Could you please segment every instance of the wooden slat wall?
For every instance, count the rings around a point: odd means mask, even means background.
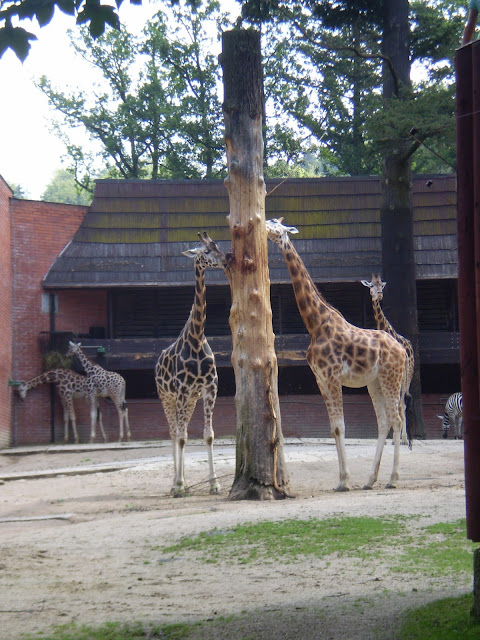
[[[44,287],[178,286],[192,281],[191,262],[181,252],[197,243],[197,231],[207,230],[225,252],[230,246],[230,234],[226,218],[230,207],[223,181],[118,181],[98,181],[92,207],[71,242],[59,256],[44,279]],[[266,215],[270,217],[284,216],[287,223],[298,227],[299,233],[294,239],[296,248],[316,282],[354,282],[380,270],[381,258],[379,213],[380,199],[379,178],[337,178],[297,179],[267,182]],[[417,176],[413,183],[415,249],[419,278],[456,278],[456,204],[455,175]],[[272,282],[289,282],[289,276],[277,246],[270,247],[270,273]],[[208,275],[211,282],[221,284],[226,282],[223,273],[215,271]]]

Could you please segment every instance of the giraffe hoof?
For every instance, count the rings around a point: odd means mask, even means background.
[[[363,486],[363,490],[371,490],[374,488],[370,485],[366,484]]]
[[[346,492],[350,491],[350,487],[346,485],[339,485],[335,490],[335,492]]]
[[[220,493],[221,489],[222,488],[218,485],[219,486],[214,486],[210,487],[210,494],[213,495],[217,495]]]
[[[386,485],[386,489],[396,489],[397,487],[397,485],[395,484],[389,483]]]

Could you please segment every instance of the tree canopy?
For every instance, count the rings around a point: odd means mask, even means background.
[[[63,169],[58,169],[55,173],[51,181],[47,186],[41,197],[42,200],[49,202],[57,202],[69,204],[86,205],[90,205],[91,201],[91,194],[80,187],[76,184],[75,179],[70,171]]]
[[[67,129],[84,128],[92,141],[100,142],[104,164],[110,177],[137,178],[211,178],[224,176],[222,111],[217,89],[219,78],[218,61],[211,51],[212,36],[207,33],[208,25],[216,24],[217,31],[225,22],[216,0],[195,8],[183,1],[168,14],[160,12],[146,24],[142,37],[136,39],[123,27],[118,31],[112,31],[94,41],[86,30],[71,36],[73,47],[93,68],[102,82],[92,91],[64,92],[53,87],[46,77],[42,77],[38,84],[60,116],[56,121],[56,130],[66,144],[71,161],[71,167],[80,183],[89,189],[89,161],[82,146],[72,143]]]
[[[19,25],[25,20],[36,20],[40,28],[50,23],[57,8],[64,13],[75,18],[77,25],[86,25],[92,38],[96,38],[104,34],[108,26],[118,30],[120,26],[118,11],[124,0],[115,0],[115,6],[103,3],[99,0],[0,0],[0,57],[10,48],[22,62],[27,58],[31,48],[31,42],[37,40],[37,35]],[[178,0],[163,0],[164,4],[173,5],[178,4]],[[132,5],[141,5],[143,0],[129,0]],[[198,0],[188,0],[193,7],[198,4]]]

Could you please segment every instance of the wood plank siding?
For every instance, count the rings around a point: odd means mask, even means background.
[[[227,218],[229,207],[227,192],[222,181],[155,181],[99,180],[96,186],[94,200],[78,231],[51,266],[42,283],[45,289],[104,287],[178,287],[192,282],[192,263],[181,252],[196,244],[198,231],[206,230],[226,251],[230,246]],[[378,177],[343,178],[291,179],[284,182],[267,180],[266,216],[270,218],[284,216],[287,223],[300,229],[294,244],[315,281],[344,283],[357,281],[381,270],[380,224],[379,220],[380,184]],[[456,231],[456,192],[454,175],[416,176],[413,181],[415,251],[418,280],[452,278],[457,277]],[[270,274],[272,283],[289,283],[290,279],[282,257],[277,247],[270,247]],[[225,274],[213,270],[208,276],[209,284],[226,284]]]

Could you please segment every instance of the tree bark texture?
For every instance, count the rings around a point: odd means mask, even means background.
[[[411,142],[406,139],[391,142],[390,147],[384,152],[381,183],[382,201],[380,214],[381,222],[382,254],[382,277],[388,284],[384,297],[385,313],[396,330],[411,341],[414,350],[415,368],[410,388],[413,404],[407,408],[407,420],[412,437],[425,438],[425,430],[422,410],[416,286],[416,268],[413,237],[413,211],[411,199],[411,162],[410,158]],[[383,36],[383,53],[389,60],[384,65],[384,79],[383,94],[385,99],[402,99],[403,92],[410,86],[408,0],[385,0],[385,20]]]
[[[278,369],[275,351],[270,302],[270,286],[265,218],[265,184],[263,176],[263,148],[262,129],[264,108],[262,71],[259,33],[252,30],[233,30],[223,34],[221,62],[223,67],[225,133],[228,173],[225,183],[229,194],[230,212],[228,219],[232,236],[232,249],[227,270],[231,288],[232,300],[230,323],[233,344],[232,359],[236,383],[236,411],[237,415],[235,479],[229,495],[229,499],[280,499],[288,495],[289,483],[283,452],[283,440],[278,393]]]

